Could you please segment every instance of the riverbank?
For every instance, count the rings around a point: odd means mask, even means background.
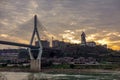
[[[88,73],[86,72],[91,73],[109,73],[116,72],[120,72],[120,69],[112,70],[98,69],[42,69],[41,72],[48,73],[68,73],[72,74],[72,73],[76,74],[83,73]],[[0,72],[34,72],[32,71],[28,68],[23,69],[19,68],[0,68]]]
[[[111,70],[97,69],[43,69],[42,72],[49,73],[72,73],[76,74],[83,73],[109,73],[116,72],[120,72],[120,70]]]

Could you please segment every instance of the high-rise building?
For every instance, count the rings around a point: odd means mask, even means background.
[[[52,43],[52,47],[55,48],[64,49],[66,46],[68,44],[62,41],[57,40],[53,40]]]
[[[41,40],[41,41],[43,48],[49,48],[50,47],[50,43],[46,40]],[[36,40],[35,45],[38,46],[38,41],[37,42]]]
[[[86,34],[83,32],[82,31],[81,38],[81,45],[85,46],[86,44]]]

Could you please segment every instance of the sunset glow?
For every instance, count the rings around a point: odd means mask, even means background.
[[[86,39],[89,43],[89,41],[94,41],[98,44],[102,44],[100,45],[106,44],[109,46],[108,47],[113,49],[118,50],[120,49],[120,8],[119,4],[120,2],[119,0],[102,0],[104,1],[98,0],[1,0],[0,3],[0,30],[0,39],[3,40],[13,41],[18,42],[25,43],[29,43],[32,33],[34,24],[33,23],[33,16],[36,14],[38,17],[39,21],[38,26],[40,33],[41,40],[42,39],[46,39],[50,41],[51,41],[52,37],[56,40],[60,40],[60,42],[63,38],[66,42],[81,44],[81,34],[83,30],[86,34]]]

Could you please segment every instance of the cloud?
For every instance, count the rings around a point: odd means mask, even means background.
[[[29,42],[26,40],[19,38],[20,37],[11,36],[7,34],[0,34],[0,38],[1,38],[6,41],[8,40],[14,40],[14,43],[15,42],[24,43],[28,44]],[[12,42],[13,42],[13,41],[12,41]]]
[[[20,39],[29,41],[31,37],[33,28],[33,18],[34,14],[37,14],[39,19],[39,22],[42,23],[43,27],[46,29],[47,33],[42,32],[41,28],[39,27],[40,34],[44,36],[47,34],[49,38],[53,36],[57,39],[62,39],[63,37],[69,40],[71,40],[71,42],[79,42],[80,44],[80,36],[82,31],[86,31],[85,32],[87,35],[87,40],[90,41],[102,42],[102,41],[106,43],[110,46],[110,48],[114,47],[114,49],[120,45],[116,44],[119,43],[120,37],[120,26],[119,28],[120,22],[120,15],[119,17],[120,11],[120,1],[118,0],[103,0],[105,1],[97,0],[50,0],[1,0],[0,3],[0,34],[4,37],[6,36],[2,34],[4,34],[9,35],[5,37],[11,36],[10,37],[13,39],[10,39],[11,41]]]
[[[0,37],[7,38],[9,36],[6,34],[0,34]]]

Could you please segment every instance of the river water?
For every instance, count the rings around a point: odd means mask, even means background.
[[[73,74],[64,74],[50,73],[32,73],[18,72],[1,72],[0,75],[0,80],[120,80],[120,72],[110,72],[108,73],[109,72],[103,73],[87,73]]]

